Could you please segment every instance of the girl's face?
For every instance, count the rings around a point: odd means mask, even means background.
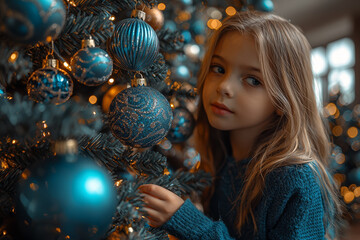
[[[261,132],[268,123],[275,111],[275,109],[271,102],[264,85],[264,80],[261,70],[259,59],[254,40],[250,36],[234,31],[223,34],[216,47],[214,54],[211,60],[209,71],[205,80],[202,97],[204,108],[211,126],[220,130],[238,131],[239,130],[246,134],[257,133]]]

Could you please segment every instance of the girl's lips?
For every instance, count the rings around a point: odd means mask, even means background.
[[[213,103],[212,105],[211,103],[211,108],[214,113],[220,115],[222,115],[234,113],[235,112],[233,112],[224,105],[219,103]]]

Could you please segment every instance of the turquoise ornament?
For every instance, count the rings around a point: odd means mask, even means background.
[[[24,44],[33,44],[39,41],[44,42],[49,42],[52,40],[56,39],[62,30],[66,19],[66,14],[65,7],[62,0],[0,0],[0,26],[9,37],[15,41]]]
[[[118,65],[123,69],[133,71],[137,71],[142,70],[154,63],[159,51],[159,41],[156,33],[151,26],[141,19],[135,18],[129,18],[121,21],[116,25],[114,33],[110,40],[110,43],[108,48],[109,52],[113,57]]]
[[[167,134],[171,125],[173,117],[172,111],[169,103],[165,97],[158,91],[150,87],[142,86],[128,88],[122,91],[115,97],[110,105],[109,120],[110,128],[114,136],[120,140],[125,145],[138,148],[152,147],[163,139]]]
[[[169,140],[173,143],[180,143],[185,141],[192,135],[195,125],[195,121],[193,116],[191,112],[185,108],[181,107],[178,107],[173,110],[173,119],[171,127],[168,133],[167,138]]]
[[[73,83],[71,79],[70,75],[63,70],[58,68],[58,64],[57,60],[53,59],[47,59],[48,63],[42,68],[35,71],[29,78],[27,84],[27,88],[28,96],[33,100],[37,102],[50,102],[54,104],[61,104],[65,102],[69,99],[72,94],[73,90]]]
[[[71,58],[70,65],[72,70],[73,77],[83,84],[87,86],[96,86],[100,85],[104,83],[108,80],[112,73],[113,67],[113,62],[106,51],[102,50],[101,48],[95,47],[95,43],[93,39],[83,40],[83,44],[81,49],[75,53],[75,55]]]

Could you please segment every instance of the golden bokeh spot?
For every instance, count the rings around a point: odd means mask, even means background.
[[[227,15],[232,16],[236,14],[236,9],[234,7],[230,6],[228,7],[227,7],[225,11]]]
[[[30,175],[30,171],[27,169],[26,169],[22,172],[21,176],[23,179],[27,179]]]
[[[68,235],[64,238],[66,239],[70,239],[70,236]]]
[[[60,233],[61,231],[62,230],[58,227],[57,226],[56,231]]]
[[[191,17],[191,13],[187,11],[181,11],[178,16],[177,18],[180,22],[184,22],[189,20]]]
[[[110,85],[114,83],[114,78],[110,78],[108,81],[109,86]]]
[[[53,39],[52,36],[47,36],[46,38],[46,42],[50,43]]]
[[[340,125],[336,125],[338,126],[335,126],[332,130],[333,135],[337,137],[341,135],[343,133],[343,129]]]
[[[123,181],[121,178],[120,180],[119,180],[115,182],[115,186],[119,187]]]
[[[330,115],[335,115],[335,114],[337,110],[337,108],[335,104],[333,103],[329,103],[325,108]]]
[[[112,15],[109,19],[110,21],[114,21],[115,20],[115,16]]]
[[[17,60],[18,56],[18,52],[16,51],[12,53],[8,59],[9,62],[13,63]]]
[[[91,104],[95,104],[97,101],[97,97],[94,95],[93,95],[89,97],[89,101]]]
[[[335,114],[334,117],[336,120],[340,115],[340,113],[338,109],[337,109]]]
[[[349,191],[348,187],[344,186],[343,185],[340,189],[341,196],[344,196],[346,192],[347,193]]]
[[[348,136],[351,138],[355,138],[358,134],[358,129],[355,127],[350,127],[347,131]]]
[[[335,158],[336,162],[339,164],[343,164],[345,162],[346,158],[344,154],[342,153],[338,154],[337,154]]]
[[[354,193],[350,191],[349,191],[345,193],[344,197],[344,201],[347,203],[349,203],[353,201],[355,197]]]
[[[159,3],[157,7],[159,10],[164,11],[166,9],[166,5],[163,3]]]
[[[40,188],[39,187],[38,185],[34,183],[30,183],[30,188],[34,191],[36,191]]]
[[[345,175],[343,174],[338,173],[334,174],[334,179],[337,183],[339,186],[345,181]]]
[[[354,191],[355,198],[356,197],[360,197],[360,187],[356,187]]]
[[[164,175],[169,175],[170,173],[168,169],[166,167],[164,170]]]

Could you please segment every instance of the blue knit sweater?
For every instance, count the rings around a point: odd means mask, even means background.
[[[191,240],[234,239],[244,240],[255,239],[262,240],[267,239],[280,240],[284,239],[288,240],[292,239],[311,240],[324,239],[325,231],[323,221],[324,212],[320,187],[311,169],[307,164],[282,167],[275,170],[266,177],[265,182],[264,194],[260,203],[254,210],[258,228],[258,232],[254,234],[252,221],[250,221],[242,227],[241,234],[238,234],[234,226],[236,217],[236,213],[232,208],[232,204],[243,187],[243,178],[247,165],[250,160],[243,160],[236,163],[233,158],[228,158],[226,164],[220,172],[214,195],[211,201],[210,208],[210,217],[206,216],[193,205],[190,200],[186,200],[177,212],[161,227],[173,235],[181,239]]]

